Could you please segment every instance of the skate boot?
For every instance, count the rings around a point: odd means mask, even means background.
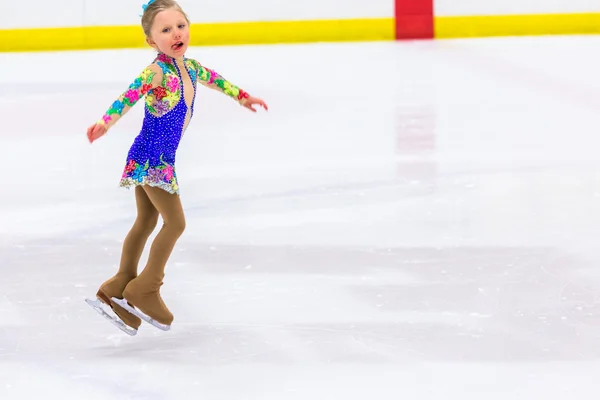
[[[129,335],[134,337],[137,333],[137,330],[141,324],[141,320],[137,317],[128,312],[123,307],[111,299],[122,298],[122,294],[125,287],[132,278],[119,273],[117,275],[102,284],[96,295],[97,299],[86,299],[86,302],[100,314],[118,328]],[[116,318],[105,311],[101,305],[102,303],[110,307],[119,318]]]
[[[118,273],[115,276],[102,284],[97,293],[97,297],[104,303],[111,307],[117,316],[127,325],[136,330],[138,329],[141,324],[141,320],[137,317],[131,314],[113,301],[111,301],[111,298],[123,298],[123,292],[128,283],[133,279]]]
[[[118,304],[122,304],[124,308],[156,327],[162,330],[168,331],[174,319],[172,314],[163,301],[160,294],[160,288],[163,284],[162,277],[157,278],[152,276],[152,278],[140,276],[128,283],[123,293],[123,300],[116,299]]]

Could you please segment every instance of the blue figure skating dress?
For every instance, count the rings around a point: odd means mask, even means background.
[[[184,57],[183,63],[192,82],[194,93],[190,108],[186,103],[182,72],[176,60],[160,52],[155,60],[141,72],[129,87],[111,106],[98,123],[106,126],[107,130],[112,126],[132,107],[142,98],[145,98],[145,110],[143,124],[128,153],[125,166],[119,186],[129,188],[141,185],[148,185],[158,187],[170,193],[179,194],[179,187],[175,167],[176,153],[183,133],[193,114],[198,82],[207,87],[218,90],[243,104],[249,96],[246,92],[226,80],[216,72],[204,67],[195,60]]]

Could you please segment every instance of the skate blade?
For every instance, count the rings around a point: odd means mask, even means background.
[[[137,334],[137,330],[130,327],[123,323],[120,319],[116,319],[105,311],[102,306],[104,304],[99,300],[92,300],[86,298],[85,301],[95,310],[101,315],[122,331],[130,336],[134,336]]]
[[[156,321],[139,310],[131,307],[125,299],[119,299],[112,296],[111,300],[132,314],[135,315],[146,322],[161,330],[166,331],[170,331],[170,325],[165,325],[160,323]]]

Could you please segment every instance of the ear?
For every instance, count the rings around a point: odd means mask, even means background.
[[[149,45],[155,49],[158,50],[158,46],[157,45],[150,37],[146,37],[146,41],[148,44]]]

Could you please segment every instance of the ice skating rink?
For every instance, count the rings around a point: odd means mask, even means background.
[[[140,102],[107,136],[90,146],[84,134],[154,56],[150,50],[20,54],[1,54],[0,99],[3,120],[0,137],[3,162],[0,209],[0,399],[295,400],[480,400],[597,399],[600,382],[600,111],[600,37],[541,37],[418,42],[193,48],[187,54],[269,103],[270,113],[251,114],[220,93],[199,87],[195,117],[184,137],[176,160],[188,226],[167,267],[163,296],[176,317],[171,331],[164,333],[145,323],[136,337],[128,337],[99,316],[83,300],[94,295],[100,283],[116,272],[122,241],[135,217],[133,192],[117,187],[129,146],[140,128],[143,107]]]

